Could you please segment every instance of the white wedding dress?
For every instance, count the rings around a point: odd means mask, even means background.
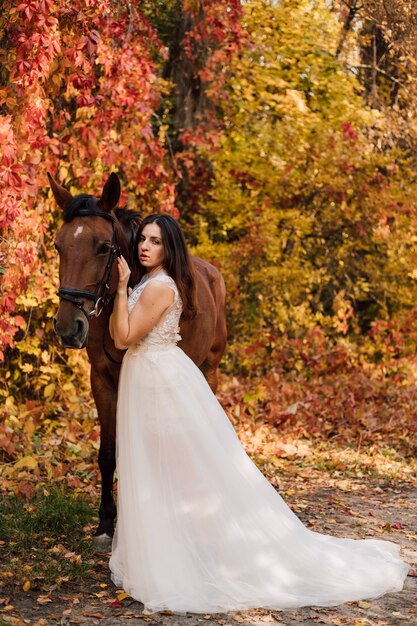
[[[118,515],[110,566],[113,582],[152,611],[168,610],[182,612],[208,613],[251,608],[287,609],[309,605],[330,606],[350,601],[376,597],[388,592],[401,590],[409,568],[399,557],[399,546],[387,541],[342,539],[316,533],[305,527],[247,456],[231,424],[200,371],[176,344],[179,339],[180,298],[174,282],[164,271],[141,280],[130,295],[128,303],[130,312],[150,280],[162,281],[171,287],[175,295],[174,303],[154,329],[136,345],[128,349],[123,361],[119,389],[117,417]]]

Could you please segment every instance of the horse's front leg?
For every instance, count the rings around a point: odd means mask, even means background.
[[[98,372],[92,366],[91,375],[91,386],[98,413],[101,431],[100,447],[98,458],[102,484],[101,499],[99,510],[99,525],[95,534],[93,542],[96,549],[100,551],[110,551],[114,529],[114,522],[116,515],[116,507],[113,496],[113,486],[116,463],[115,454],[117,390],[112,382]]]

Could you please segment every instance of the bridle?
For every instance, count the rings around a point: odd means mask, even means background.
[[[89,196],[87,202],[87,206],[75,208],[72,213],[73,217],[97,216],[105,219],[111,222],[112,226],[112,239],[107,262],[102,278],[98,283],[94,292],[74,288],[60,287],[58,291],[58,295],[61,300],[69,301],[82,311],[88,320],[93,317],[98,317],[101,313],[103,309],[112,299],[114,294],[109,294],[111,273],[115,258],[120,255],[120,250],[116,240],[115,225],[116,220],[114,216],[105,212],[96,210],[93,196]],[[84,307],[84,303],[82,299],[88,299],[94,301],[94,308],[90,311],[86,311]],[[67,206],[66,211],[70,211],[72,202]]]

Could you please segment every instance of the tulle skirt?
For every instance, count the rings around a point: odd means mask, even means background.
[[[305,527],[247,456],[223,410],[199,370],[180,348],[172,346],[131,350],[124,357],[120,381],[117,420],[118,516],[110,565],[112,580],[151,611],[168,610],[182,612],[208,613],[251,608],[285,609],[311,605],[330,606],[349,601],[371,598],[401,589],[409,568],[399,557],[399,546],[387,541],[342,539],[316,533]]]

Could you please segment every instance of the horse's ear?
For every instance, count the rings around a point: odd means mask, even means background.
[[[111,212],[117,205],[119,201],[121,192],[121,187],[120,182],[118,177],[116,173],[111,173],[106,183],[105,183],[101,197],[98,202],[101,209],[107,212]]]
[[[59,206],[64,210],[68,205],[72,201],[73,197],[69,191],[57,183],[48,171],[47,173],[48,178],[54,196]]]

